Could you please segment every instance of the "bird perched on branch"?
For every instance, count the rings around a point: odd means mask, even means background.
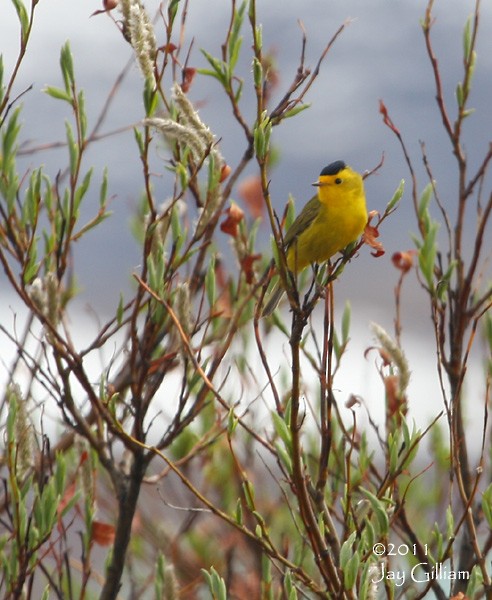
[[[286,256],[286,261],[289,271],[296,275],[312,263],[321,264],[356,240],[363,232],[368,220],[363,181],[362,176],[339,159],[325,167],[321,172],[317,181],[313,185],[317,187],[317,193],[304,207],[284,236],[283,245]],[[281,282],[278,282],[262,312],[263,317],[271,315],[277,306],[284,292]]]

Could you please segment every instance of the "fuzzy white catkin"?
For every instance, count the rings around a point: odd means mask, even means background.
[[[154,62],[157,51],[157,41],[152,23],[140,0],[120,0],[119,6],[123,17],[125,28],[128,33],[129,40],[134,50],[136,58],[142,73],[145,78],[150,84],[153,89],[156,85],[154,70]]]

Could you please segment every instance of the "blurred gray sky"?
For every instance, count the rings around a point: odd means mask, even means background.
[[[278,98],[292,81],[299,61],[301,34],[298,19],[302,19],[308,38],[306,63],[313,68],[325,45],[342,22],[350,18],[350,23],[324,62],[319,77],[306,98],[312,108],[275,130],[274,142],[280,151],[280,163],[272,174],[272,194],[279,210],[292,192],[300,207],[311,194],[310,185],[323,166],[340,157],[361,171],[374,167],[385,152],[384,168],[367,182],[368,208],[382,210],[401,178],[409,179],[398,144],[378,115],[378,101],[382,97],[406,140],[416,165],[420,166],[419,140],[425,140],[440,190],[450,207],[456,202],[454,163],[435,105],[433,79],[419,23],[426,5],[425,1],[371,0],[285,0],[281,3],[258,0],[265,48],[274,51],[281,75]],[[58,63],[59,49],[68,38],[71,42],[79,85],[85,89],[90,122],[94,122],[115,79],[132,53],[106,15],[89,18],[101,6],[94,0],[41,0],[38,6],[31,46],[14,90],[18,93],[32,83],[34,89],[23,97],[23,139],[35,145],[64,139],[64,119],[69,116],[66,107],[41,93],[44,84],[61,84]],[[105,227],[106,235],[94,233],[77,259],[89,300],[103,306],[110,290],[126,285],[129,263],[140,260],[128,231],[128,220],[142,185],[132,131],[94,145],[88,160],[100,172],[103,164],[109,164],[114,217]],[[489,143],[492,128],[492,5],[483,1],[478,63],[472,101],[478,113],[467,122],[467,152],[478,161]],[[436,1],[434,39],[450,110],[454,114],[454,89],[462,73],[462,29],[473,3],[460,0]],[[230,0],[190,1],[186,41],[194,40],[190,66],[205,66],[200,47],[218,56],[229,14]],[[243,137],[235,126],[216,82],[202,77],[192,86],[191,97],[200,104],[202,117],[222,139],[222,149],[228,161],[233,165],[244,151]],[[408,234],[415,229],[407,192],[402,208],[380,232],[388,253],[381,260],[372,259],[366,250],[344,275],[344,284],[350,287],[369,271],[377,282],[386,275],[392,251],[412,247]],[[137,122],[143,115],[141,100],[141,78],[137,67],[133,67],[118,93],[103,132]],[[8,0],[1,0],[0,38],[7,74],[17,53],[18,34],[13,7]],[[49,151],[40,158],[53,176],[65,151]],[[250,73],[250,36],[246,25],[241,70],[246,80]],[[365,287],[365,301],[381,304],[380,286]],[[152,15],[158,7],[158,2],[149,0],[145,6]],[[112,256],[112,265],[101,263],[100,255]],[[36,165],[41,155],[26,159],[26,163]],[[252,105],[244,104],[245,114],[252,114]],[[391,296],[391,287],[382,293]],[[268,243],[265,225],[265,249]]]
[[[281,210],[290,192],[301,207],[313,191],[310,185],[324,165],[341,158],[360,171],[374,167],[385,153],[384,167],[366,182],[368,208],[382,210],[402,178],[410,182],[400,148],[378,113],[378,99],[383,99],[405,139],[419,173],[421,190],[427,182],[421,168],[419,140],[424,140],[441,195],[452,213],[457,201],[455,163],[435,105],[433,77],[419,23],[427,3],[422,0],[281,0],[257,0],[265,48],[275,52],[280,74],[279,98],[292,81],[300,58],[301,34],[298,19],[302,20],[308,38],[306,64],[314,67],[328,40],[346,18],[352,20],[322,65],[320,76],[306,98],[313,106],[275,131],[273,140],[280,152],[280,161],[272,174],[271,189],[276,207]],[[58,61],[61,45],[70,39],[79,86],[85,89],[90,125],[97,118],[116,77],[131,56],[130,49],[107,16],[89,17],[101,5],[95,0],[39,0],[30,50],[15,85],[14,96],[32,84],[34,88],[23,97],[22,137],[30,146],[64,140],[64,119],[70,117],[67,107],[42,93],[43,85],[61,85]],[[84,299],[104,311],[117,305],[120,289],[128,289],[131,272],[140,259],[129,230],[129,220],[142,188],[138,154],[131,130],[93,145],[86,166],[95,165],[94,183],[99,182],[103,165],[108,164],[114,216],[82,242],[76,258]],[[409,234],[416,230],[408,188],[400,210],[382,227],[381,236],[387,255],[374,260],[366,248],[344,273],[336,289],[341,303],[347,297],[370,318],[392,329],[393,288],[398,277],[389,260],[393,252],[413,247]],[[466,149],[471,158],[471,172],[485,152],[492,136],[492,2],[482,2],[482,24],[471,104],[477,111],[466,123]],[[451,117],[455,115],[454,89],[462,76],[462,29],[475,2],[460,0],[436,0],[433,37]],[[218,56],[229,16],[230,0],[190,0],[186,40],[195,39],[189,66],[206,67],[200,47]],[[241,131],[235,126],[216,81],[197,77],[189,95],[200,105],[202,117],[222,141],[222,151],[233,166],[245,149]],[[134,65],[121,86],[102,131],[108,131],[137,122],[143,117],[140,71]],[[5,70],[8,75],[18,52],[18,30],[14,10],[9,0],[0,0],[0,50],[4,55]],[[407,287],[403,312],[414,333],[430,329],[426,301],[413,280]],[[24,166],[44,164],[52,177],[65,161],[65,150],[51,151],[24,158]],[[240,74],[250,83],[250,36],[246,25]],[[244,112],[252,115],[251,92],[245,92]],[[147,11],[153,15],[159,6],[157,0],[146,0]],[[263,250],[270,251],[266,224],[262,230]],[[96,210],[98,194],[95,186],[90,204]],[[162,182],[162,193],[165,200],[167,182]],[[160,42],[164,41],[158,25],[156,30]]]

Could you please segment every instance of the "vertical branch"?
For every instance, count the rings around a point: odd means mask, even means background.
[[[333,340],[334,330],[334,307],[333,282],[330,281],[325,289],[324,336],[322,362],[322,370],[320,376],[320,411],[321,433],[321,445],[318,463],[318,479],[316,485],[317,494],[320,498],[324,493],[328,477],[328,465],[330,452],[332,441],[332,408],[333,404],[332,369]]]
[[[120,472],[113,472],[113,483],[118,494],[118,515],[111,561],[108,567],[103,588],[99,600],[112,600],[117,597],[125,564],[126,555],[131,536],[133,519],[136,509],[143,478],[152,454],[146,452],[142,447],[132,453],[132,463],[128,475]]]
[[[452,126],[445,103],[441,79],[438,61],[432,46],[430,33],[434,22],[434,18],[432,12],[434,0],[429,0],[422,25],[427,52],[431,63],[435,81],[436,93],[436,100],[438,104],[444,128],[451,140],[453,140],[454,135]]]
[[[315,560],[329,592],[333,594],[339,592],[343,589],[331,556],[321,533],[318,524],[309,495],[304,472],[303,452],[300,437],[302,422],[302,418],[300,414],[300,380],[301,376],[300,361],[300,346],[302,335],[306,322],[304,316],[295,310],[293,314],[291,336],[289,341],[291,349],[292,365],[292,381],[290,427],[292,443],[292,481],[298,502],[301,518],[310,541]]]

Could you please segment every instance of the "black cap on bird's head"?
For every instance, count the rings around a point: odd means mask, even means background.
[[[335,175],[341,171],[342,170],[346,168],[346,164],[343,160],[339,160],[334,162],[323,168],[323,169],[320,174],[320,176],[331,176]]]
[[[346,162],[339,160],[334,162],[323,168],[321,172],[319,177],[328,176],[335,176],[340,172],[347,167]],[[318,187],[323,185],[325,185],[318,180],[311,185]],[[340,183],[342,181],[337,179],[336,183]]]

